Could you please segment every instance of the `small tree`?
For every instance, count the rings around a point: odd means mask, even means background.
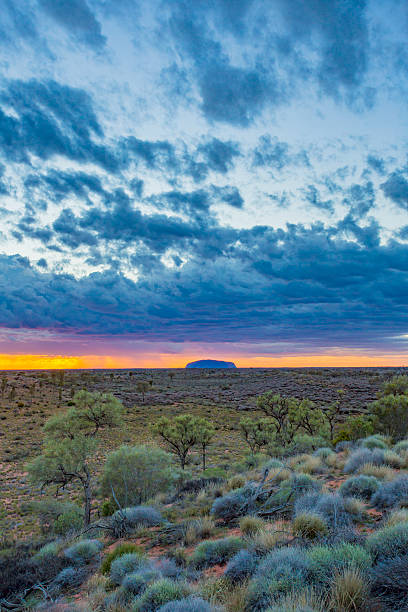
[[[143,404],[145,400],[145,395],[149,389],[150,385],[149,386],[149,382],[145,381],[138,381],[136,385],[136,390],[140,393],[142,394],[142,400]]]
[[[257,405],[273,423],[275,427],[275,432],[276,442],[281,445],[286,445],[291,442],[299,427],[297,423],[290,419],[290,415],[297,406],[299,402],[296,398],[285,397],[270,391],[262,395],[257,398]]]
[[[311,436],[314,436],[318,434],[324,435],[326,427],[326,420],[323,411],[319,408],[311,401],[307,399],[303,399],[299,402],[293,402],[288,415],[288,419],[291,424],[293,429],[297,430],[301,430]]]
[[[32,461],[27,467],[32,481],[43,486],[56,485],[58,492],[71,482],[79,482],[83,488],[84,498],[84,520],[85,526],[89,525],[91,516],[92,494],[92,462],[98,443],[97,434],[101,428],[106,426],[113,427],[121,424],[122,404],[110,394],[90,393],[86,391],[80,391],[74,397],[75,406],[64,414],[51,417],[44,426],[45,437],[43,454]]]
[[[213,438],[215,434],[215,427],[209,421],[204,418],[197,418],[197,444],[201,447],[202,459],[202,466],[203,472],[206,468],[206,454],[207,448]]]
[[[338,431],[332,443],[336,444],[341,441],[354,441],[367,436],[373,434],[374,430],[373,424],[373,420],[370,416],[364,415],[355,415],[347,418],[342,427]]]
[[[172,466],[172,459],[170,455],[160,448],[144,446],[122,446],[109,454],[105,463],[102,481],[102,492],[116,500],[121,507],[141,504],[160,492],[166,492],[171,488],[176,476]]]
[[[342,410],[342,399],[344,395],[344,389],[337,389],[339,399],[333,402],[327,406],[322,408],[324,416],[327,422],[329,433],[330,442],[333,443],[334,437],[335,428],[339,421]]]
[[[383,385],[383,389],[379,396],[396,395],[408,395],[408,375],[397,375]]]
[[[273,439],[276,434],[276,424],[265,418],[258,418],[244,417],[240,422],[241,433],[245,441],[248,445],[252,454],[259,451]]]
[[[6,390],[8,382],[7,379],[7,377],[3,376],[1,382],[1,395],[2,399],[4,398],[4,394]]]
[[[372,404],[370,411],[373,419],[375,430],[381,433],[391,436],[394,440],[398,440],[404,438],[408,431],[408,395],[397,395],[391,394],[381,397]]]
[[[193,446],[197,443],[198,437],[198,418],[187,414],[177,416],[171,419],[167,417],[161,417],[152,427],[152,432],[163,440],[167,444],[169,451],[173,453],[178,459],[183,470],[184,470],[188,454]]]

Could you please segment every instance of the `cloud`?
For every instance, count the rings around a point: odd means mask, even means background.
[[[203,157],[207,165],[207,168],[215,172],[225,174],[233,167],[234,159],[240,156],[240,151],[238,143],[235,143],[231,141],[224,142],[214,137],[213,139],[199,146],[197,150]]]
[[[349,206],[351,215],[360,218],[364,217],[375,205],[375,192],[373,184],[370,180],[365,185],[353,184],[347,191],[343,203]]]
[[[405,210],[408,210],[408,181],[403,171],[397,170],[391,174],[385,182],[381,184],[381,188],[385,196],[392,200],[397,206]]]
[[[309,2],[298,0],[289,3],[284,0],[278,0],[282,13],[285,18],[291,37],[291,41],[295,46],[300,44],[309,50],[317,50],[317,64],[312,69],[315,73],[320,87],[325,94],[335,98],[344,97],[353,97],[358,93],[362,93],[366,104],[370,105],[372,101],[370,97],[372,93],[370,89],[361,89],[368,66],[369,35],[366,10],[367,6],[366,0],[334,0],[328,4],[325,0],[313,0]]]
[[[332,199],[327,200],[323,200],[318,189],[313,185],[309,185],[306,189],[303,190],[304,199],[311,205],[316,208],[330,213],[334,213],[334,203]]]
[[[112,172],[119,168],[118,160],[109,148],[98,143],[97,139],[103,137],[103,132],[95,113],[90,95],[82,89],[62,85],[54,81],[41,82],[36,80],[25,81],[15,80],[8,83],[7,90],[3,91],[0,97],[0,150],[7,160],[22,163],[30,163],[30,154],[46,160],[58,155],[80,162],[94,163]],[[8,113],[8,108],[14,109],[12,114]]]
[[[288,143],[281,141],[266,134],[259,138],[259,142],[253,153],[253,165],[256,167],[265,167],[277,170],[281,170],[285,167],[290,165],[309,166],[310,164],[308,155],[306,151],[302,150],[296,153],[294,153]]]
[[[175,341],[241,341],[261,342],[292,341],[312,347],[345,346],[359,348],[393,346],[391,336],[406,333],[407,317],[406,311],[408,256],[407,246],[395,241],[383,246],[375,240],[361,242],[344,238],[346,226],[356,233],[357,224],[349,218],[341,227],[330,235],[320,223],[309,229],[299,225],[280,230],[259,227],[218,233],[216,242],[223,241],[223,249],[203,263],[198,253],[182,266],[153,268],[136,283],[115,270],[77,278],[64,274],[40,272],[21,256],[0,256],[0,285],[3,297],[0,307],[0,325],[7,327],[43,328],[87,335],[131,335],[135,338]],[[105,231],[109,233],[112,227],[105,225]]]
[[[105,46],[106,39],[101,32],[101,25],[96,19],[85,0],[39,0],[41,6],[48,15],[80,42],[84,43],[96,49],[99,49]]]
[[[193,9],[183,4],[175,9],[170,20],[171,32],[184,53],[188,54],[192,62],[195,76],[201,99],[201,108],[206,118],[210,121],[222,122],[243,127],[250,125],[263,110],[267,101],[271,105],[279,105],[283,100],[284,94],[274,77],[272,67],[268,72],[256,62],[252,65],[243,66],[233,65],[220,42],[214,39],[209,32],[205,16],[195,14]]]
[[[371,154],[367,156],[367,162],[370,168],[372,169],[380,175],[384,175],[386,171],[386,164],[385,160],[374,155]]]

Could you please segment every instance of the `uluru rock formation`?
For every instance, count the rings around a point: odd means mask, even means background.
[[[185,367],[188,368],[217,368],[221,369],[222,368],[226,369],[236,368],[236,365],[232,362],[222,361],[220,360],[204,359],[188,363]]]

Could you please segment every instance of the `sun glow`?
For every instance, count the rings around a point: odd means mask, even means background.
[[[17,354],[0,354],[0,370],[70,369],[93,369],[148,368],[183,368],[188,362],[202,359],[203,355],[195,355],[160,353],[150,354],[115,356],[117,355],[81,355]],[[237,367],[249,368],[286,367],[403,367],[408,366],[408,355],[402,354],[368,355],[361,354],[337,355],[324,354],[320,355],[306,354],[302,355],[258,356],[232,355],[211,355],[212,358],[234,361]]]

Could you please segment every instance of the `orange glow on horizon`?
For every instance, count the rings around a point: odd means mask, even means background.
[[[0,354],[0,370],[72,369],[109,369],[132,368],[184,368],[188,362],[203,359],[203,355],[193,355],[158,353],[133,356],[87,355],[81,356],[64,355],[12,354]],[[341,354],[337,355],[329,354],[311,355],[304,354],[298,355],[292,354],[272,357],[267,355],[253,357],[234,355],[217,355],[210,358],[232,361],[239,367],[247,368],[288,367],[401,367],[408,365],[408,354],[369,355],[365,354]]]

